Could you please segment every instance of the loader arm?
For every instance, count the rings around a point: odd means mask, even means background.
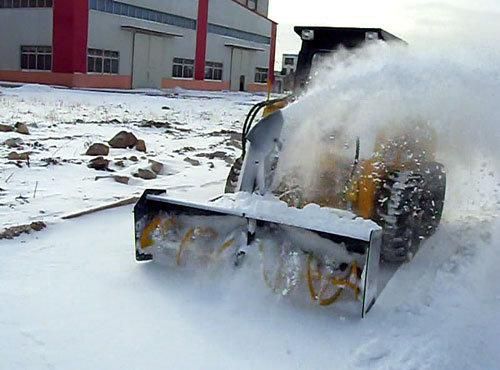
[[[257,188],[261,196],[267,192],[270,178],[272,171],[271,167],[273,159],[273,155],[277,155],[280,147],[280,139],[284,121],[283,116],[281,111],[277,111],[261,120],[254,126],[246,136],[246,153],[242,167],[243,169],[237,189],[239,191],[253,193]]]

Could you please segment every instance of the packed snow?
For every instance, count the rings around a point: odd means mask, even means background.
[[[90,368],[123,369],[163,368],[184,369],[312,369],[334,366],[343,369],[497,369],[500,358],[497,349],[499,334],[500,287],[498,283],[500,258],[497,250],[500,226],[499,222],[473,217],[457,222],[446,222],[413,261],[397,272],[365,320],[309,305],[299,305],[273,295],[263,283],[259,274],[243,270],[229,272],[223,276],[183,274],[182,270],[167,270],[156,264],[139,265],[134,262],[131,207],[54,225],[39,234],[1,243],[0,293],[4,304],[0,305],[0,367],[8,369],[86,369]]]
[[[240,155],[238,135],[248,108],[263,96],[231,93],[123,93],[76,91],[28,85],[20,88],[0,88],[0,123],[7,125],[25,122],[31,135],[0,131],[0,140],[21,139],[16,148],[0,145],[0,217],[3,228],[39,220],[49,224],[46,230],[10,240],[0,240],[2,263],[0,270],[0,369],[163,369],[322,369],[500,369],[498,345],[500,338],[500,255],[497,249],[500,240],[498,158],[498,127],[489,123],[496,117],[488,103],[480,116],[475,109],[459,123],[460,134],[446,136],[447,151],[441,153],[449,168],[449,198],[441,228],[426,242],[414,259],[396,272],[365,320],[351,313],[276,296],[265,287],[260,271],[248,267],[194,272],[181,269],[167,269],[160,264],[136,264],[134,257],[132,205],[65,221],[61,216],[140,194],[147,188],[166,189],[168,196],[202,201],[221,194],[230,161]],[[132,149],[110,149],[111,173],[87,168],[90,157],[83,155],[91,143],[108,141],[120,130],[131,131],[146,142],[146,154]],[[355,79],[356,72],[343,65],[349,73],[335,83],[345,104],[366,102],[353,121],[368,129],[364,117],[372,101],[358,92],[372,87],[349,90],[348,79]],[[322,96],[330,100],[335,92],[328,90],[322,94],[316,89],[302,107],[304,117],[316,111],[318,117],[328,113]],[[149,167],[151,158],[164,165],[156,180],[145,180],[132,176],[139,169]],[[30,163],[5,159],[11,151],[30,152]],[[473,143],[466,140],[472,129],[460,130],[467,118],[475,120]],[[460,116],[436,108],[429,119]],[[130,177],[128,186],[114,181],[106,175],[120,175]],[[348,117],[335,104],[329,114]],[[390,71],[383,57],[373,65]],[[424,69],[418,63],[416,69],[432,75],[432,68]],[[300,110],[300,100],[287,111]],[[456,90],[455,99],[467,89]],[[418,72],[410,77],[420,82]],[[395,65],[407,63],[402,57]],[[443,108],[443,99],[435,103]],[[456,104],[458,97],[445,107]]]
[[[300,209],[288,206],[287,203],[270,194],[262,195],[242,193],[230,194],[225,195],[215,202],[215,206],[223,206],[229,209],[237,209],[244,213],[246,217],[272,222],[283,223],[287,225],[294,226],[356,238],[367,241],[370,240],[371,232],[380,228],[375,222],[361,218],[348,211],[339,210],[320,206],[316,204],[308,204],[304,208]]]

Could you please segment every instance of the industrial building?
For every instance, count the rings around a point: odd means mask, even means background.
[[[297,70],[298,58],[298,54],[282,54],[282,67],[281,71],[275,71],[275,80],[273,86],[273,91],[277,93],[281,93],[288,92],[292,91],[294,86],[294,81],[295,71]]]
[[[274,62],[277,24],[268,18],[269,0],[18,0],[0,0],[0,81],[27,82],[86,88],[180,88],[206,90],[267,91],[267,79],[274,79]]]
[[[282,69],[281,74],[286,76],[287,75],[293,75],[295,72],[297,68],[298,58],[298,54],[283,54],[282,57]]]

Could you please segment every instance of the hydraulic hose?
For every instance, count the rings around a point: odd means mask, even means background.
[[[246,138],[257,115],[261,110],[267,106],[275,104],[279,102],[287,100],[291,98],[291,96],[285,96],[287,97],[269,100],[255,104],[248,113],[243,126],[241,141],[242,139],[242,158],[244,158],[246,151]]]
[[[356,147],[355,158],[353,163],[352,170],[350,176],[350,180],[351,182],[353,178],[356,170],[359,163],[360,153],[360,139],[358,136],[356,139]]]

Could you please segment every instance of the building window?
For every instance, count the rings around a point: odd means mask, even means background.
[[[113,0],[90,0],[90,9],[123,16],[161,23],[196,30],[196,20],[189,18],[145,8]]]
[[[268,73],[268,68],[261,68],[257,67],[256,69],[255,78],[255,82],[258,83],[267,83]]]
[[[211,33],[220,35],[244,40],[264,44],[269,45],[271,42],[271,38],[269,37],[232,28],[214,24],[210,23],[208,25],[208,32]]]
[[[88,49],[88,72],[92,73],[111,74],[119,74],[119,52],[99,49]]]
[[[118,1],[110,0],[89,0],[90,9],[123,16],[166,24],[189,29],[195,30],[197,25],[197,21],[190,18],[145,8]],[[269,45],[272,42],[270,37],[223,26],[210,23],[208,26],[208,32],[224,36],[232,37],[248,41]],[[251,9],[257,9],[257,0],[241,0]]]
[[[293,66],[294,64],[294,58],[289,57],[285,57],[284,64],[287,65]]]
[[[51,71],[52,67],[52,48],[49,46],[21,46],[21,70],[30,70]]]
[[[194,60],[192,59],[174,58],[173,61],[173,69],[172,76],[175,78],[193,78],[194,74]]]
[[[252,10],[256,10],[257,8],[257,0],[247,0],[247,7]]]
[[[205,71],[205,79],[208,80],[213,80],[222,81],[223,68],[223,64],[222,63],[214,62],[206,62]]]
[[[48,8],[52,7],[53,3],[53,0],[0,0],[0,8]]]

